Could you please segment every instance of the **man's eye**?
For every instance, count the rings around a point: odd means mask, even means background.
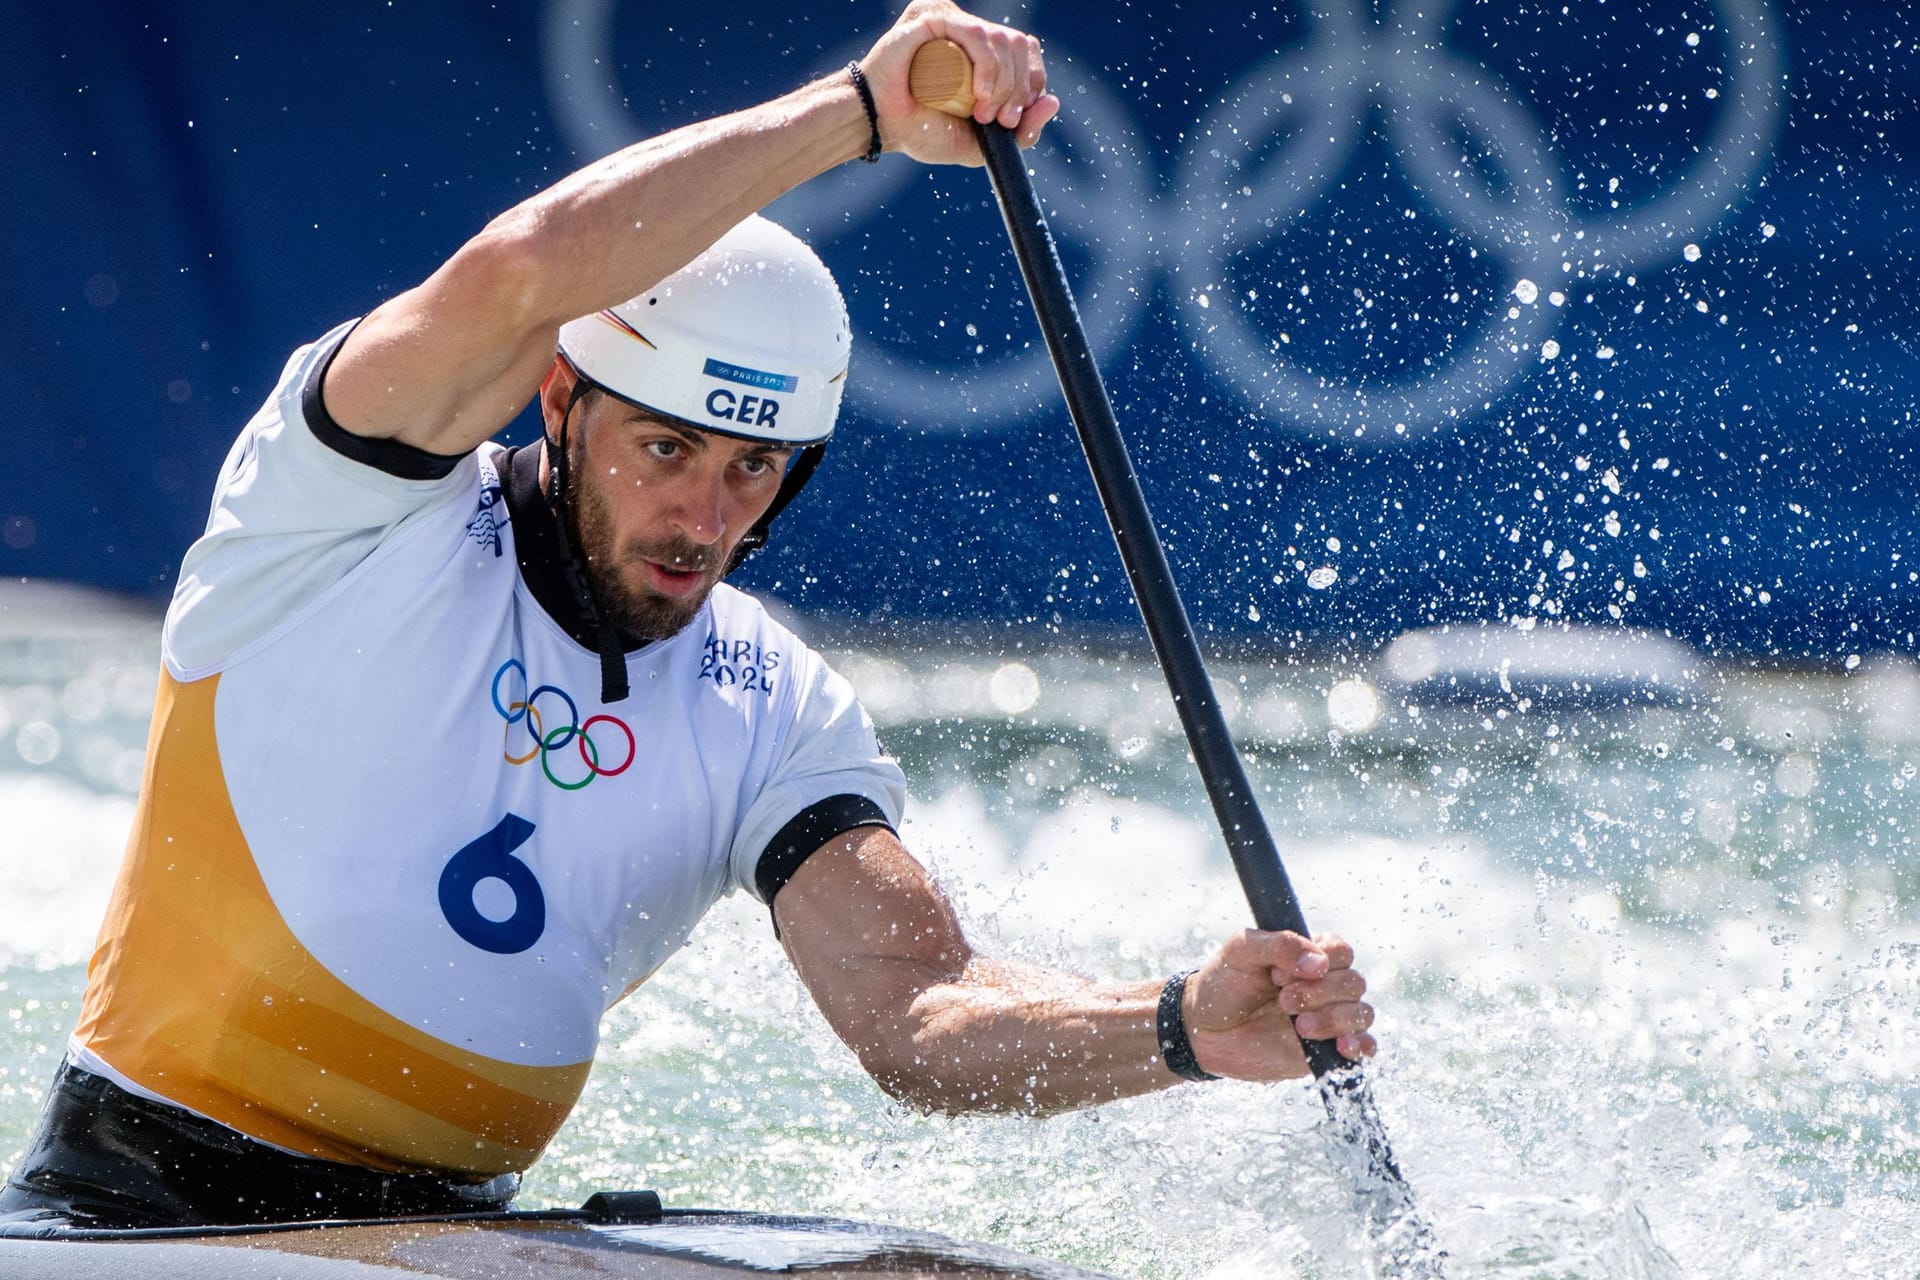
[[[749,475],[756,476],[764,474],[771,469],[771,462],[763,457],[748,457],[741,460],[741,464]]]
[[[683,447],[679,441],[673,440],[656,440],[647,443],[646,447],[656,458],[666,459],[675,457],[679,455]]]

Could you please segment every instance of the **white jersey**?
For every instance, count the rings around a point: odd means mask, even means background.
[[[287,1150],[385,1168],[487,1175],[527,1167],[551,1137],[583,1087],[604,1010],[652,974],[720,896],[738,887],[767,900],[809,851],[852,826],[897,823],[904,787],[847,684],[748,596],[722,584],[687,630],[626,655],[631,697],[602,705],[599,657],[556,620],[530,582],[553,567],[528,552],[547,515],[537,500],[515,504],[507,451],[491,444],[457,461],[347,436],[327,418],[316,387],[345,329],[298,353],[225,462],[206,535],[189,551],[163,634],[164,664],[139,814],[96,955],[73,1052],[82,1065]]]

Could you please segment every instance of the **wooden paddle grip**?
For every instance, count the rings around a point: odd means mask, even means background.
[[[975,99],[971,86],[973,68],[966,53],[957,43],[946,39],[936,39],[923,44],[915,53],[909,70],[909,86],[912,96],[923,105],[962,119],[972,115]]]

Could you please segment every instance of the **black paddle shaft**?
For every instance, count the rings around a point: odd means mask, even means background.
[[[1228,730],[1090,347],[1053,239],[1013,135],[1002,126],[975,124],[987,165],[1036,313],[1131,585],[1258,928],[1309,935],[1306,921]],[[1328,1041],[1309,1041],[1306,1046],[1316,1076],[1350,1065]]]
[[[1034,308],[1134,593],[1255,920],[1260,929],[1308,934],[1306,921],[1229,732],[1093,356],[1054,241],[1013,134],[999,124],[973,124]],[[1414,1214],[1410,1190],[1395,1161],[1363,1074],[1327,1040],[1302,1042],[1335,1126],[1362,1154],[1372,1184],[1387,1193],[1387,1212],[1411,1238],[1400,1257],[1423,1274],[1438,1274],[1428,1229]]]

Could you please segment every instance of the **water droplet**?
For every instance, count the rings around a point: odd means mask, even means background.
[[[20,757],[29,765],[40,766],[49,764],[59,756],[62,748],[61,735],[51,723],[36,720],[22,726],[15,738],[15,747]]]
[[[1024,663],[1015,662],[1005,664],[996,670],[989,681],[989,696],[995,707],[1006,714],[1016,714],[1029,710],[1039,700],[1040,684],[1036,673]]]
[[[1378,694],[1365,680],[1351,679],[1336,683],[1326,696],[1326,707],[1329,719],[1336,728],[1349,733],[1358,733],[1370,728],[1378,721],[1381,709]]]

